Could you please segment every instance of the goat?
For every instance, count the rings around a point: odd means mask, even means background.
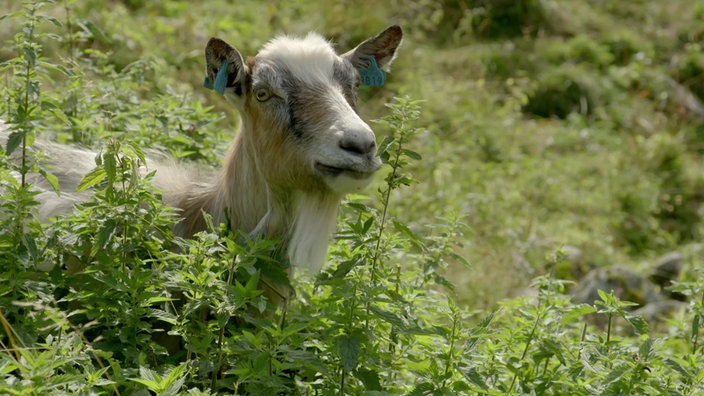
[[[270,41],[253,57],[244,60],[240,52],[221,39],[211,37],[205,49],[206,85],[216,87],[228,100],[236,105],[241,116],[239,130],[218,174],[206,182],[194,181],[182,167],[155,162],[148,163],[149,169],[156,169],[154,185],[162,190],[165,203],[180,210],[182,220],[174,227],[176,235],[188,237],[207,228],[202,212],[209,213],[216,225],[228,221],[231,229],[244,231],[253,237],[263,235],[281,239],[291,265],[312,273],[319,271],[326,257],[330,236],[334,232],[339,203],[345,194],[359,191],[369,184],[381,164],[376,154],[376,139],[372,130],[358,115],[357,90],[362,72],[387,70],[394,59],[402,39],[402,29],[392,26],[347,52],[338,56],[330,43],[314,32],[302,37],[281,36]],[[40,149],[46,151],[63,190],[75,189],[81,177],[91,169],[95,154],[89,151],[45,142]],[[46,218],[71,210],[73,204],[85,198],[79,194],[67,192],[58,197],[45,190],[40,196],[40,216]]]

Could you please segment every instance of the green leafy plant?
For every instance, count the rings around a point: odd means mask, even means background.
[[[202,81],[201,65],[186,51],[194,31],[210,30],[264,40],[263,26],[294,26],[297,13],[311,15],[320,2],[297,3],[293,10],[244,2],[238,19],[182,19],[183,4],[167,1],[142,6],[74,0],[61,2],[29,1],[18,12],[3,18],[0,29],[17,28],[0,67],[7,90],[2,91],[0,170],[0,394],[288,394],[441,395],[472,394],[701,394],[704,388],[701,320],[704,316],[704,279],[696,268],[702,249],[662,224],[673,217],[688,236],[702,233],[695,203],[699,162],[688,144],[693,126],[659,106],[666,84],[641,83],[641,76],[668,75],[659,58],[671,59],[667,39],[642,48],[634,40],[624,51],[586,32],[561,46],[543,25],[545,2],[525,2],[502,11],[484,1],[449,17],[457,23],[437,37],[412,36],[420,57],[417,71],[401,56],[392,82],[383,90],[361,93],[373,104],[388,103],[377,125],[384,176],[371,196],[351,196],[344,204],[325,270],[313,279],[303,276],[287,279],[277,257],[279,240],[253,240],[215,223],[189,241],[175,238],[169,230],[178,217],[163,204],[144,165],[147,147],[162,150],[184,161],[215,164],[229,137],[218,97],[206,108],[190,91]],[[668,322],[648,324],[610,290],[600,291],[597,301],[574,305],[567,292],[570,284],[538,270],[557,266],[539,253],[576,238],[599,251],[584,260],[630,260],[629,243],[640,259],[674,245],[687,250],[685,273],[671,288],[689,301]],[[97,147],[95,165],[78,187],[86,197],[72,212],[41,223],[37,218],[37,194],[53,194],[51,169],[45,169],[38,138]],[[478,21],[487,37],[524,37],[504,44],[472,42],[487,58],[502,60],[501,70],[465,78],[465,49],[430,48],[416,43],[466,40],[467,21]],[[557,87],[556,99],[546,105],[549,120],[523,119],[524,86],[535,83],[536,92]],[[573,70],[606,71],[594,87],[569,72],[552,80],[540,75],[566,61],[580,64]],[[296,294],[287,305],[277,306],[258,285],[262,279],[292,284]],[[413,23],[415,12],[439,9],[432,1],[415,2],[398,17]],[[224,14],[226,2],[194,4],[205,15]],[[552,57],[533,56],[532,49],[551,42],[558,54]],[[595,95],[593,112],[582,112],[575,96]],[[513,288],[509,299],[495,290],[511,282],[526,286],[534,278],[528,289]],[[638,20],[638,33],[647,36],[648,21],[662,22],[660,14]],[[648,122],[682,132],[659,136]],[[614,1],[611,7],[641,16],[642,11]],[[443,15],[430,13],[423,20],[429,30]],[[673,65],[697,64],[697,47],[688,47],[692,61]],[[425,99],[389,98],[396,91]],[[559,10],[578,5],[556,1],[550,4]],[[134,28],[114,30],[114,18]],[[513,15],[519,7],[534,7],[522,16]],[[510,31],[495,30],[516,20]]]

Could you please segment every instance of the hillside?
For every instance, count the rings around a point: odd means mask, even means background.
[[[199,323],[199,309],[231,296],[232,285],[221,286],[228,262],[244,252],[205,236],[197,242],[172,241],[166,230],[173,221],[146,180],[134,180],[134,196],[121,203],[147,209],[154,233],[136,218],[126,217],[134,229],[120,237],[120,249],[107,243],[118,231],[97,232],[115,213],[103,180],[94,181],[98,192],[88,209],[47,227],[34,221],[32,194],[2,192],[0,259],[8,260],[3,279],[23,279],[0,287],[3,318],[6,374],[18,370],[7,333],[46,339],[27,312],[56,318],[65,332],[107,339],[100,355],[116,377],[96,388],[144,391],[129,378],[151,378],[149,370],[184,379],[202,390],[221,362],[246,385],[218,382],[219,388],[252,391],[275,371],[280,381],[266,389],[324,390],[328,394],[375,392],[426,394],[455,391],[505,393],[606,391],[617,385],[636,393],[639,376],[599,377],[575,357],[581,353],[565,340],[579,340],[594,348],[592,364],[636,370],[640,363],[615,359],[615,352],[653,354],[654,363],[683,395],[701,391],[699,324],[704,315],[701,305],[704,211],[704,6],[689,0],[494,0],[420,0],[407,2],[245,1],[119,1],[75,0],[21,3],[1,0],[0,72],[4,86],[0,118],[35,136],[104,150],[107,155],[139,161],[140,148],[158,149],[197,166],[217,166],[232,139],[239,115],[218,93],[203,88],[204,46],[210,36],[223,37],[247,57],[277,34],[303,34],[313,29],[333,41],[341,53],[393,23],[402,26],[406,37],[385,86],[360,88],[361,114],[375,129],[379,140],[406,130],[408,156],[397,165],[410,178],[396,186],[381,174],[366,196],[352,196],[340,215],[340,231],[325,272],[314,281],[298,278],[299,296],[287,318],[299,332],[263,326],[265,335],[232,330],[225,317],[236,315],[224,308],[217,317]],[[679,252],[683,264],[679,278],[691,303],[679,325],[652,325],[649,334],[617,299],[585,308],[568,304],[569,288],[593,269],[617,267],[648,275],[662,256]],[[73,290],[79,282],[63,274],[33,275],[30,267],[44,260],[91,256],[97,264],[121,271],[134,263],[159,269],[159,281],[134,277],[140,266],[120,280],[95,275],[89,279],[125,293],[141,310],[106,308],[117,297]],[[147,336],[154,320],[178,327],[200,367],[169,359]],[[609,320],[618,316],[635,327],[636,338],[623,331],[623,344],[612,345],[613,339],[578,323],[598,308]],[[186,290],[169,280],[184,264],[215,273],[213,292],[193,279]],[[183,313],[158,311],[157,305],[190,292],[207,302]],[[253,277],[237,285],[246,297],[237,307],[257,306]],[[149,316],[149,331],[120,334],[119,325]],[[13,167],[3,154],[0,170],[1,187],[10,189]],[[261,363],[278,352],[290,359],[274,370]],[[146,345],[119,356],[117,339]],[[561,383],[576,371],[592,388]],[[99,380],[106,369],[81,360]],[[260,329],[261,321],[237,310],[248,324]],[[488,359],[496,348],[497,361],[478,366],[475,358]],[[433,336],[448,343],[434,356]],[[645,391],[661,390],[653,374]],[[176,243],[182,251],[169,255],[162,248]],[[222,337],[232,336],[228,351],[222,350]],[[77,330],[94,322],[103,330]],[[40,3],[36,20],[27,10]],[[669,332],[673,341],[652,341]],[[366,369],[355,367],[369,353]],[[300,364],[306,373],[288,376]],[[541,291],[537,301],[521,298]],[[102,348],[84,338],[74,342]],[[150,281],[168,291],[150,290]],[[43,300],[40,310],[27,301]],[[687,352],[687,363],[674,357]]]

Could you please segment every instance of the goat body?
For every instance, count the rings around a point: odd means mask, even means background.
[[[357,89],[360,82],[359,71],[370,66],[372,56],[379,68],[388,70],[402,39],[402,30],[397,26],[393,26],[339,56],[328,41],[313,33],[301,38],[284,36],[273,39],[254,56],[245,61],[238,51],[220,39],[210,38],[205,50],[207,81],[212,83],[218,75],[227,77],[223,95],[236,105],[242,117],[239,130],[218,174],[206,182],[195,181],[183,167],[158,161],[148,161],[147,168],[156,170],[154,185],[164,191],[165,203],[181,210],[182,219],[175,227],[176,234],[187,238],[206,228],[202,212],[212,215],[215,225],[229,220],[231,228],[241,230],[253,236],[265,235],[282,239],[291,265],[315,273],[323,266],[330,237],[335,228],[338,205],[345,194],[363,189],[382,164],[376,154],[376,139],[372,129],[358,116]],[[39,196],[41,217],[48,218],[68,211],[86,197],[74,192],[81,178],[94,165],[95,152],[44,142],[39,149],[45,151],[63,190],[60,196],[45,190]]]

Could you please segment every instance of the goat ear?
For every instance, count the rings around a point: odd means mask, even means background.
[[[374,57],[379,68],[388,71],[392,62],[396,56],[397,50],[402,41],[403,33],[401,27],[397,25],[393,25],[377,35],[365,41],[352,50],[342,55],[342,57],[347,59],[358,69],[364,69],[370,67],[370,62],[369,57]]]
[[[218,38],[211,38],[208,42],[205,49],[206,67],[206,77],[204,85],[208,88],[213,88],[224,94],[225,88],[231,88],[236,95],[241,96],[243,92],[244,81],[248,71],[241,54],[233,47],[224,41]],[[225,71],[220,71],[224,64],[228,69]]]

